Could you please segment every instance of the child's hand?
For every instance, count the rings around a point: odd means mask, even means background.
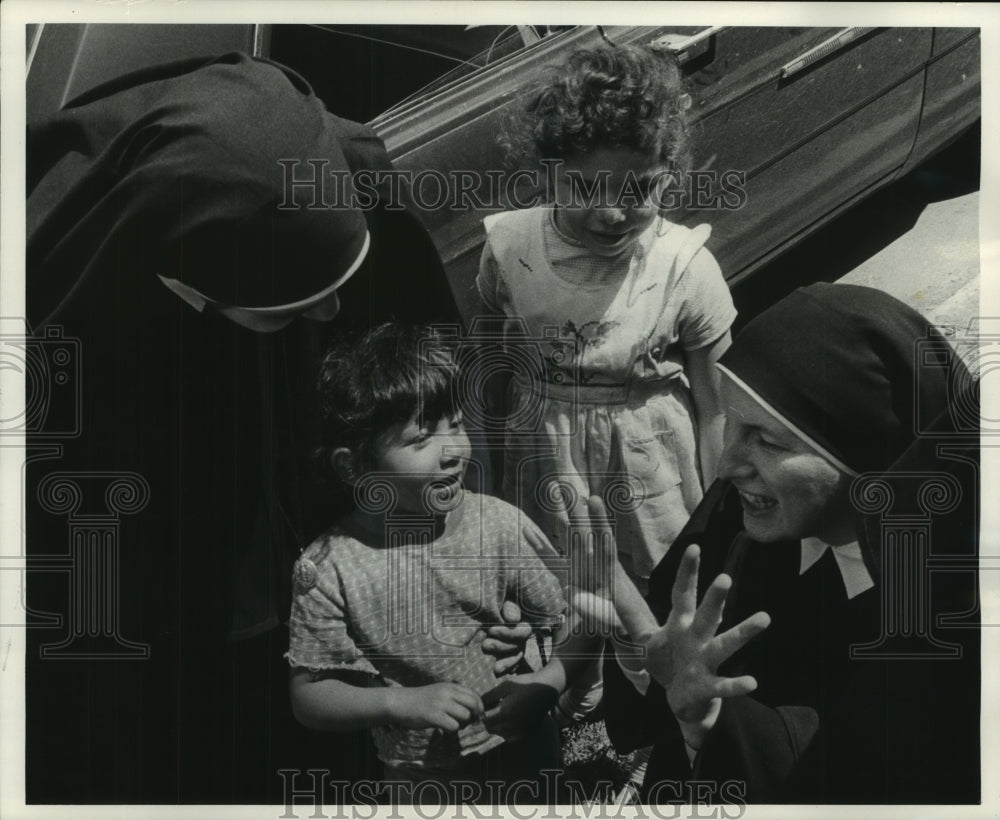
[[[487,730],[510,741],[520,738],[536,727],[557,701],[560,692],[537,673],[530,673],[506,678],[493,689],[483,695],[483,703],[487,708],[484,721]]]
[[[455,683],[438,683],[420,687],[392,687],[393,701],[390,708],[394,722],[408,728],[439,728],[448,731],[455,731],[481,717],[485,711],[482,701],[474,691]]]

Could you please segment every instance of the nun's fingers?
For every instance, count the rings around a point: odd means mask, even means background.
[[[567,541],[571,540],[572,533],[579,531],[587,531],[589,523],[583,510],[583,504],[576,490],[571,486],[565,486],[557,479],[553,479],[548,483],[546,495],[553,508],[551,515],[553,520],[566,529]]]
[[[714,580],[708,589],[691,622],[691,634],[697,640],[703,642],[710,641],[715,634],[721,621],[727,595],[732,585],[732,579],[727,574],[720,574]]]
[[[573,529],[569,541],[569,561],[570,571],[569,586],[583,591],[593,591],[595,584],[593,538],[589,531],[582,527]]]
[[[605,504],[599,495],[590,495],[586,504],[591,527],[595,535],[601,535],[613,543],[613,533],[610,519]]]
[[[587,505],[594,541],[592,562],[594,571],[593,589],[605,597],[613,597],[615,571],[617,563],[617,546],[609,515],[602,499],[596,495],[590,495]]]
[[[571,594],[571,607],[580,619],[582,631],[586,634],[604,637],[609,637],[619,634],[624,634],[625,630],[612,601],[606,598],[600,597],[589,591],[577,590]]]
[[[757,682],[753,676],[748,675],[734,678],[718,678],[715,683],[714,690],[714,697],[726,698],[735,697],[748,694],[757,688]]]
[[[583,504],[577,504],[571,509],[564,508],[568,519],[568,534],[567,543],[570,572],[569,585],[574,588],[582,590],[593,590],[593,565],[594,559],[593,540],[590,521],[583,508]]]
[[[524,539],[535,553],[541,556],[545,556],[552,552],[552,547],[549,541],[541,532],[536,530],[531,527],[522,527],[522,534]]]
[[[751,640],[765,630],[770,624],[770,616],[765,612],[759,611],[720,635],[716,636],[709,646],[708,655],[706,659],[710,668],[715,669]]]
[[[571,564],[571,585],[579,589],[592,591],[596,589],[598,576],[597,567],[598,561],[596,545],[600,543],[599,538],[595,532],[595,523],[591,516],[589,503],[580,501],[567,511],[569,522],[569,556]]]
[[[665,689],[670,689],[678,673],[678,663],[676,657],[680,642],[672,632],[669,623],[663,627],[652,632],[645,644],[646,657],[644,664],[651,677]]]
[[[697,594],[698,572],[700,560],[700,548],[692,543],[684,552],[672,590],[672,611],[679,617],[692,615],[697,607]]]

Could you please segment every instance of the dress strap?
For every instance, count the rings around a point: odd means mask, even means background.
[[[693,257],[703,246],[711,234],[711,227],[705,223],[692,228],[670,222],[660,217],[650,237],[652,241],[644,247],[646,254],[635,272],[629,295],[628,305],[633,306],[639,295],[658,287],[663,294],[671,293]]]
[[[707,224],[700,224],[689,230],[685,240],[678,251],[675,264],[675,269],[679,274],[685,271],[693,258],[705,244],[711,235],[711,226]]]

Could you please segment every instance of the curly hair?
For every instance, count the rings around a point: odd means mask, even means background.
[[[511,164],[542,158],[564,159],[596,149],[621,147],[647,152],[675,170],[683,172],[689,164],[687,141],[688,131],[686,108],[689,102],[676,61],[667,53],[646,46],[623,45],[577,50],[530,99],[528,104],[505,123],[500,140]]]
[[[331,345],[323,359],[317,384],[322,416],[322,443],[314,452],[315,465],[321,478],[338,482],[331,466],[331,455],[339,446],[348,448],[363,466],[370,463],[376,439],[395,424],[408,422],[415,415],[429,423],[456,414],[455,385],[459,371],[452,354],[445,341],[437,339],[429,328],[392,322],[380,325],[361,336],[343,334]]]

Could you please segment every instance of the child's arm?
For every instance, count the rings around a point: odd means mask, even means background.
[[[714,342],[696,350],[685,352],[686,368],[695,409],[699,442],[699,455],[703,485],[706,489],[716,478],[718,465],[722,452],[725,415],[721,397],[721,375],[715,365],[718,360],[731,344],[731,334],[728,330]]]
[[[678,340],[684,352],[686,373],[690,384],[698,431],[699,459],[703,487],[707,489],[715,480],[721,455],[725,420],[721,396],[721,377],[715,364],[731,343],[731,326],[736,317],[736,310],[728,287],[716,260],[702,244],[708,233],[696,229],[692,236],[698,249],[687,261],[684,276],[687,282],[677,321]]]
[[[300,723],[311,729],[330,731],[354,731],[391,724],[412,728],[438,728],[453,732],[480,717],[484,710],[481,699],[473,691],[454,683],[439,683],[418,687],[370,687],[351,682],[363,680],[365,673],[314,673],[304,668],[292,668],[290,690],[293,713]]]

